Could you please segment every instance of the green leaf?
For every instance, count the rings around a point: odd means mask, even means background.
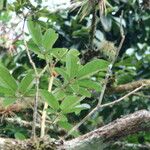
[[[86,38],[89,34],[89,28],[85,27],[82,27],[81,29],[74,31],[73,31],[72,35],[75,37]]]
[[[72,108],[78,104],[79,102],[79,97],[75,96],[67,96],[62,102],[60,106],[61,110],[62,108],[63,113],[67,113],[72,112]]]
[[[63,90],[59,90],[58,88],[58,92],[57,92],[54,94],[57,99],[60,100],[64,99],[66,95],[66,94]],[[57,90],[57,89],[56,88],[56,90]]]
[[[27,138],[24,136],[25,135],[19,132],[16,132],[15,135],[15,139],[21,140],[25,140]]]
[[[73,126],[71,124],[66,121],[59,121],[58,123],[60,127],[66,129],[68,132]]]
[[[91,93],[85,88],[80,87],[78,93],[79,94],[87,97],[91,97]]]
[[[27,91],[26,91],[25,95],[32,97],[34,97],[36,93],[36,89],[33,88],[31,89]]]
[[[39,24],[35,22],[30,19],[27,21],[27,23],[28,29],[30,34],[31,34],[33,41],[39,46],[43,45],[42,44],[42,35],[41,28]]]
[[[57,68],[56,66],[55,71],[59,74],[67,81],[69,80],[69,76],[65,70],[64,68]]]
[[[47,114],[52,114],[50,115],[55,114],[56,114],[56,111],[54,109],[50,108],[46,109]]]
[[[47,91],[48,90],[41,90],[41,94],[45,101],[47,102],[50,107],[56,110],[60,109],[59,108],[59,104],[57,100],[52,93]]]
[[[53,80],[53,85],[57,87],[61,87],[62,85],[62,83],[60,79],[59,78],[55,78],[54,82]],[[59,74],[57,73],[56,71],[57,75]]]
[[[34,76],[33,75],[33,71],[30,71],[22,80],[20,84],[19,85],[19,91],[23,94],[24,94],[32,88],[33,84]]]
[[[82,109],[80,108],[85,109],[90,109],[92,107],[88,104],[84,103],[81,104],[76,106],[75,108],[79,108]]]
[[[43,37],[43,45],[46,51],[47,51],[52,48],[54,44],[58,38],[58,34],[52,29],[48,29],[45,33]]]
[[[90,62],[85,65],[79,70],[77,74],[77,78],[81,79],[89,77],[93,75],[99,71],[107,68],[107,67],[109,63],[106,61],[101,59],[98,59],[94,60]]]
[[[70,85],[70,86],[72,90],[76,93],[78,93],[79,89],[79,86],[77,82],[73,83]]]
[[[31,40],[29,40],[27,44],[29,49],[33,52],[38,55],[39,58],[44,59],[45,59],[44,52],[40,50],[38,46]]]
[[[73,127],[74,126],[67,121],[59,121],[58,124],[60,127],[68,131],[72,129]],[[70,134],[76,137],[79,136],[79,132],[78,131],[74,131]]]
[[[74,111],[77,115],[78,114],[83,110],[90,109],[91,107],[89,104],[83,103],[82,104],[75,106]]]
[[[6,88],[10,89],[15,92],[17,90],[17,86],[18,87],[16,82],[12,75],[9,73],[8,69],[4,67],[4,66],[0,64],[0,85]]]
[[[58,121],[67,122],[68,122],[67,116],[63,114],[60,114],[59,117]]]
[[[106,16],[104,15],[100,17],[101,22],[103,27],[106,32],[109,32],[111,30],[112,24],[112,18],[108,15]]]
[[[4,107],[7,107],[12,104],[17,100],[13,98],[5,98],[3,101],[3,102]]]
[[[76,76],[78,69],[79,64],[79,60],[77,56],[73,55],[72,52],[69,51],[66,57],[66,66],[67,72],[70,78],[74,78]]]
[[[65,57],[67,53],[68,49],[64,48],[52,48],[51,51],[52,55],[59,60],[63,60]]]
[[[0,86],[0,93],[1,93],[8,96],[15,96],[15,93],[12,89],[8,88],[7,88]]]
[[[70,49],[69,53],[70,53],[75,56],[76,56],[76,57],[80,55],[80,52],[76,49]]]
[[[89,89],[93,89],[97,91],[100,91],[101,89],[101,88],[100,84],[94,81],[86,79],[83,79],[78,81],[79,86],[84,87]]]

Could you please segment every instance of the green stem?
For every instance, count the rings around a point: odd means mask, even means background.
[[[46,124],[45,126],[46,118],[46,110],[48,107],[48,103],[46,102],[45,101],[44,106],[41,119],[41,138],[45,136],[45,130]],[[48,91],[51,92],[54,79],[54,76],[51,76],[49,80]]]

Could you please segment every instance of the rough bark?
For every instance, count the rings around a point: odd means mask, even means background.
[[[53,149],[80,150],[92,150],[90,149],[98,150],[102,150],[108,146],[108,145],[117,140],[130,134],[136,133],[140,131],[150,131],[150,112],[145,110],[142,110],[126,116],[120,119],[118,119],[102,127],[84,135],[74,139],[67,141],[63,141],[65,142],[53,140],[49,138],[38,139],[36,140],[38,141],[34,142],[30,139],[28,140],[22,141],[11,139],[0,138],[0,150],[22,150],[31,149],[49,150]]]
[[[77,138],[70,141],[65,142],[64,146],[68,148],[69,149],[77,150],[80,149],[84,150],[92,149],[99,150],[104,149],[107,145],[108,147],[108,143],[119,139],[119,138],[127,136],[127,135],[135,133],[139,131],[145,131],[150,130],[150,112],[148,111],[143,110],[139,111],[130,115],[128,115],[120,119],[118,119],[109,124],[102,127],[96,130],[86,134],[82,136]]]

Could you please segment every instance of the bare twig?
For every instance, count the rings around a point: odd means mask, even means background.
[[[48,65],[46,65],[39,74],[39,77],[41,77],[46,71],[48,67]]]
[[[26,48],[27,55],[29,59],[30,63],[31,64],[33,69],[34,69],[36,82],[35,84],[36,88],[36,93],[34,102],[34,106],[33,119],[33,124],[32,135],[34,138],[35,140],[36,134],[36,128],[37,120],[38,110],[37,112],[39,97],[39,84],[40,78],[44,73],[47,69],[48,68],[48,64],[44,67],[40,73],[38,73],[36,66],[31,57],[28,47],[27,42],[25,40],[25,35],[24,26],[26,18],[24,20],[23,28],[24,44]],[[45,131],[45,126],[44,129]],[[41,130],[43,130],[42,128]]]
[[[104,104],[99,106],[99,108],[103,108],[108,106],[112,106],[120,102],[131,95],[143,88],[143,87],[147,85],[141,85],[141,86],[137,88],[131,92],[125,95],[119,99],[109,103]]]
[[[150,99],[150,96],[149,95],[145,95],[138,93],[134,93],[134,95],[141,97]]]
[[[34,106],[33,119],[33,124],[32,135],[35,140],[36,136],[36,129],[37,115],[38,100],[39,94],[39,78],[40,80],[37,69],[36,68],[35,64],[32,59],[30,55],[29,50],[27,46],[27,44],[25,40],[25,37],[24,39],[24,43],[26,47],[26,51],[30,62],[35,72],[36,84],[35,82],[36,88],[36,93],[34,102]]]
[[[36,67],[35,64],[32,59],[28,48],[27,43],[25,40],[25,34],[24,36],[24,41],[25,49],[27,53],[27,55],[29,59],[30,65],[31,63],[33,70],[34,68],[35,74],[36,75],[38,76],[38,72]]]
[[[76,125],[70,130],[64,138],[66,138],[75,130],[81,125],[93,114],[100,108],[102,102],[106,89],[109,78],[112,73],[112,68],[116,61],[119,54],[119,50],[120,51],[122,46],[125,39],[124,32],[122,25],[123,11],[120,17],[120,28],[121,36],[122,38],[116,53],[116,55],[114,59],[110,65],[108,67],[104,82],[103,89],[102,87],[101,93],[99,97],[97,106],[86,116]]]
[[[12,117],[14,118],[4,118],[5,121],[11,123],[12,124],[16,124],[22,127],[31,128],[33,124],[32,122],[23,120],[21,118],[17,117]],[[47,120],[46,122],[49,124],[45,127],[48,129],[53,130],[52,126],[49,125],[53,125],[51,124],[53,123]],[[40,129],[41,127],[42,126],[38,123],[36,123],[36,128]]]
[[[34,106],[33,119],[33,125],[32,134],[35,140],[36,136],[36,130],[37,118],[38,110],[37,112],[38,107],[39,95],[39,76],[36,76],[36,93],[34,102]]]
[[[34,106],[33,119],[33,120],[32,135],[35,140],[36,136],[36,129],[37,115],[38,111],[37,113],[38,104],[39,92],[39,80],[40,78],[35,64],[32,59],[28,48],[27,43],[25,39],[25,32],[23,28],[24,33],[23,31],[23,33],[24,43],[26,52],[29,59],[30,63],[31,64],[33,69],[34,69],[36,82],[35,84],[36,86],[36,93],[34,102]],[[25,23],[26,19],[25,21],[24,19],[24,25]]]
[[[14,117],[16,118],[5,118],[4,120],[12,124],[17,124],[24,127],[32,127],[32,125],[33,123],[28,121],[22,120],[20,119],[22,118],[18,118]],[[40,124],[36,124],[36,127],[39,128],[40,128]]]
[[[101,105],[98,105],[85,117],[75,126],[70,130],[68,134],[65,138],[69,137],[67,136],[69,135],[81,125],[93,114],[99,109],[102,108],[109,106],[112,106],[120,102],[131,95],[143,88],[143,87],[147,85],[143,85],[137,88],[131,92],[127,94],[119,99],[112,102]]]

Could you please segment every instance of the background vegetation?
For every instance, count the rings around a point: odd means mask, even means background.
[[[0,32],[1,36],[0,43],[0,61],[4,66],[8,68],[15,79],[20,82],[27,73],[31,71],[31,66],[26,53],[24,44],[24,40],[22,31],[23,21],[28,13],[32,15],[32,19],[40,25],[42,33],[44,33],[50,28],[54,29],[59,35],[58,39],[52,48],[59,48],[76,49],[81,52],[80,57],[83,64],[93,60],[96,58],[100,58],[109,62],[113,54],[112,50],[108,51],[109,54],[104,54],[100,49],[102,45],[106,40],[112,42],[117,48],[121,40],[120,29],[120,16],[123,11],[122,24],[125,36],[125,40],[119,54],[119,56],[112,70],[113,74],[107,87],[109,90],[112,86],[116,86],[142,79],[149,79],[150,77],[150,29],[150,7],[148,2],[136,0],[113,0],[109,1],[110,6],[107,6],[107,11],[105,16],[100,17],[99,9],[96,10],[96,17],[97,23],[95,33],[94,41],[97,48],[89,46],[89,40],[91,32],[92,8],[90,11],[90,6],[86,7],[87,3],[78,15],[79,8],[71,10],[63,10],[53,13],[47,8],[42,6],[42,0],[38,0],[36,7],[28,0],[25,1],[17,0],[10,4],[10,3],[5,0],[0,1],[0,26],[1,30]],[[150,110],[150,99],[149,90],[145,89],[134,94],[118,104],[112,107],[108,107],[101,109],[93,115],[83,124],[79,128],[78,132],[75,133],[71,136],[75,136],[89,132],[122,116],[142,109]],[[88,92],[82,95],[86,94],[87,98],[83,100],[81,104],[86,104],[86,109],[78,112],[70,113],[66,115],[67,119],[65,123],[56,124],[48,134],[55,138],[63,137],[66,133],[69,130],[85,116],[96,106],[100,92],[93,90],[90,97]],[[0,137],[10,137],[22,139],[30,137],[30,130],[24,127],[14,125],[3,120],[0,126]],[[127,137],[123,141],[131,143],[139,143],[144,144],[150,142],[150,132],[141,132]],[[30,108],[26,100],[24,104],[22,101],[17,102],[25,105],[18,112],[14,111],[16,116],[29,121],[33,120],[30,114],[34,111]],[[127,92],[119,93],[111,92],[104,95],[103,103],[110,102],[124,95]],[[45,60],[39,58],[37,54],[32,53],[32,58],[40,71],[46,64]],[[44,74],[41,79],[40,86],[41,89],[47,89],[48,83],[48,74]],[[100,87],[102,88],[105,72],[94,76]],[[5,118],[11,115],[9,113],[5,115],[0,107],[1,115]],[[4,96],[0,89],[1,98]],[[57,63],[57,67],[61,66],[61,63]],[[49,120],[53,120],[53,116],[50,116]],[[59,83],[55,83],[55,87],[59,85]],[[82,17],[84,13],[86,17]]]

